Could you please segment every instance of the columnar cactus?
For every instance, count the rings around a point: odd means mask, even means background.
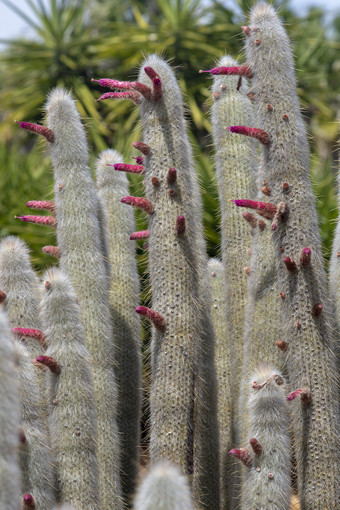
[[[47,270],[43,277],[44,282],[43,286],[44,290],[41,306],[41,313],[43,328],[47,338],[47,349],[44,357],[37,357],[37,362],[44,363],[46,357],[53,358],[60,367],[60,371],[50,371],[50,427],[58,479],[59,498],[61,502],[72,503],[76,510],[99,510],[99,497],[98,468],[96,452],[97,429],[90,356],[84,344],[84,330],[80,320],[80,313],[75,294],[68,280],[58,268]]]
[[[246,480],[242,487],[242,510],[249,510],[251,507],[276,510],[289,510],[291,497],[291,475],[290,434],[290,420],[289,407],[286,399],[284,379],[280,373],[267,364],[262,364],[253,374],[250,384],[249,400],[247,404],[249,416],[248,438],[250,445],[247,449],[250,455],[250,464],[246,469]]]
[[[103,259],[102,246],[99,235],[100,229],[98,218],[98,200],[88,165],[88,153],[85,132],[74,102],[70,94],[63,89],[55,89],[49,96],[46,106],[48,128],[53,134],[53,140],[50,145],[55,181],[55,194],[58,246],[60,250],[60,267],[69,278],[76,292],[81,311],[81,316],[85,330],[85,342],[92,358],[92,365],[98,428],[98,457],[101,505],[103,510],[121,508],[121,494],[119,470],[119,438],[116,418],[118,393],[114,371],[114,344],[108,298],[109,283],[106,266]]]
[[[248,381],[251,374],[260,362],[264,361],[277,367],[280,371],[284,370],[286,344],[283,340],[284,327],[281,315],[281,300],[285,299],[285,295],[279,292],[277,277],[274,247],[272,241],[272,232],[269,222],[251,213],[244,213],[243,215],[249,215],[254,222],[251,226],[253,235],[249,268],[247,301],[245,313],[244,336],[244,349],[242,359],[242,375],[239,401],[240,413],[238,426],[240,430],[240,439],[239,444],[244,444],[248,435],[247,430],[249,425],[248,418],[248,408],[244,403],[248,401],[250,388]],[[262,190],[265,186],[266,193],[271,193],[263,177],[262,165],[260,165],[257,181],[259,189],[257,199],[262,200],[264,195]]]
[[[249,255],[248,251],[251,245],[250,229],[248,223],[243,219],[230,200],[240,197],[253,197],[255,193],[255,183],[257,164],[256,142],[249,138],[234,137],[225,127],[230,125],[239,124],[250,125],[254,120],[253,107],[247,96],[248,88],[244,77],[239,87],[239,76],[215,74],[213,68],[214,82],[212,88],[214,102],[211,113],[215,151],[216,169],[218,184],[221,213],[221,242],[222,256],[226,274],[226,288],[228,305],[228,329],[232,344],[233,354],[233,364],[235,376],[233,383],[233,395],[238,396],[240,381],[240,368],[243,356],[244,314],[247,296],[247,274],[243,269],[249,265]],[[238,66],[238,62],[228,56],[224,56],[219,60],[217,69],[230,68]]]
[[[309,163],[307,139],[297,99],[293,60],[286,34],[273,8],[261,2],[252,10],[250,27],[245,27],[247,64],[253,72],[252,86],[257,114],[257,121],[260,128],[250,131],[247,126],[230,127],[231,131],[256,136],[263,145],[264,176],[271,191],[271,201],[276,208],[272,225],[278,276],[279,290],[286,296],[282,301],[283,316],[286,327],[284,339],[288,345],[287,352],[287,367],[292,388],[304,388],[311,393],[312,400],[304,399],[297,403],[293,413],[293,423],[301,503],[303,508],[318,509],[340,505],[339,422],[338,387],[333,353],[332,322],[329,313],[329,304],[326,294],[326,286],[316,212],[309,176]]]
[[[41,326],[38,312],[41,295],[40,296],[39,278],[32,268],[29,255],[29,250],[26,244],[19,238],[12,236],[3,239],[0,245],[0,289],[6,293],[6,299],[5,304],[10,326],[16,328],[14,332],[27,346],[32,356],[42,355],[44,350],[43,343],[43,335],[37,332],[41,330]],[[44,381],[43,385],[44,389],[46,384]]]
[[[179,470],[166,461],[162,461],[154,465],[141,483],[136,495],[134,503],[134,510],[193,510],[193,506],[189,487],[186,478],[181,474]]]
[[[337,223],[332,249],[329,272],[329,290],[331,301],[333,302],[335,310],[338,335],[340,332],[340,168],[339,166],[338,177],[337,181],[338,183],[338,218]],[[340,368],[340,347],[339,342],[336,346],[337,359],[338,369]],[[339,163],[340,166],[340,160]]]
[[[10,236],[2,240],[0,247],[0,287],[6,294],[5,305],[8,315],[9,323],[18,340],[15,345],[19,361],[19,367],[18,371],[20,383],[21,415],[21,423],[24,438],[20,450],[20,457],[22,469],[22,487],[23,493],[34,494],[36,508],[50,510],[55,501],[54,481],[54,469],[51,451],[47,415],[47,383],[46,374],[32,365],[31,358],[44,354],[44,336],[41,330],[39,315],[39,304],[41,296],[38,277],[32,269],[29,256],[29,251],[24,242],[14,236]],[[18,343],[20,339],[25,345]]]
[[[19,433],[20,400],[15,353],[13,343],[10,333],[7,317],[0,304],[0,428],[1,432],[0,437],[0,507],[9,510],[17,510],[19,505],[20,483],[21,477],[18,460]]]
[[[23,499],[27,504],[33,501],[35,506],[27,507],[39,510],[52,510],[56,502],[56,492],[55,467],[51,448],[46,431],[43,409],[39,387],[39,381],[38,377],[43,367],[36,366],[32,361],[32,357],[27,347],[15,340],[15,350],[18,361],[18,368],[20,391],[21,413],[21,438],[20,459],[22,474],[22,489]]]
[[[116,359],[116,376],[119,392],[118,415],[118,426],[121,439],[121,465],[122,487],[125,497],[131,497],[134,491],[139,460],[140,436],[141,401],[142,386],[141,363],[140,320],[134,309],[139,305],[139,280],[135,255],[135,246],[130,237],[135,230],[134,211],[120,203],[120,198],[128,194],[129,183],[125,173],[113,170],[112,165],[122,163],[122,156],[114,150],[107,150],[102,152],[97,160],[96,165],[98,195],[102,206],[103,220],[107,227],[108,259],[111,269],[110,289],[109,293],[110,307],[113,323],[114,336],[117,340]]]
[[[234,396],[232,389],[232,377],[233,373],[231,368],[233,352],[228,326],[227,315],[227,305],[226,280],[224,266],[218,259],[210,259],[208,265],[208,271],[211,279],[212,297],[212,316],[216,340],[215,355],[216,372],[218,385],[218,403],[217,410],[219,429],[220,461],[220,478],[221,500],[221,509],[229,508],[232,498],[232,492],[233,474],[235,470],[234,464],[228,452],[235,443],[235,438],[232,434],[233,425],[232,420],[232,407]]]
[[[181,93],[171,68],[161,59],[153,54],[144,62],[139,75],[140,82],[148,86],[152,80],[151,97],[142,97],[140,107],[144,141],[150,148],[150,153],[145,156],[145,174],[146,196],[154,207],[149,217],[149,267],[152,295],[152,307],[165,320],[164,327],[154,330],[152,345],[151,428],[150,449],[152,462],[163,457],[170,459],[186,473],[192,473],[193,461],[194,435],[198,437],[196,454],[200,460],[195,471],[195,499],[202,501],[206,508],[218,508],[218,481],[217,424],[214,413],[206,413],[216,404],[213,375],[206,368],[206,359],[213,355],[213,346],[207,313],[206,290],[202,291],[203,284],[206,280],[205,258],[201,219],[201,204],[196,176],[193,167],[192,154],[185,128]],[[207,450],[204,455],[199,450],[205,443]],[[196,430],[193,424],[194,406],[195,412]],[[205,437],[201,434],[205,427]]]
[[[210,70],[214,77],[212,89],[214,103],[211,113],[215,151],[216,173],[218,182],[219,198],[221,213],[221,239],[222,259],[224,264],[226,281],[227,319],[229,340],[233,354],[232,359],[232,370],[234,375],[231,381],[233,397],[232,408],[232,422],[233,443],[239,442],[238,431],[238,397],[240,389],[243,351],[244,325],[248,275],[246,271],[249,266],[249,251],[251,244],[250,227],[235,208],[231,200],[240,196],[254,197],[255,193],[255,181],[257,162],[256,142],[249,138],[234,137],[225,127],[236,124],[252,124],[254,116],[252,104],[247,96],[248,88],[245,77],[240,81],[239,76],[234,76],[229,73],[223,74],[225,69],[229,70],[238,66],[238,62],[229,56],[223,56],[218,63],[218,67]],[[224,496],[223,509],[228,505],[228,501],[231,497],[230,491],[231,481],[229,477],[229,488],[224,490]]]

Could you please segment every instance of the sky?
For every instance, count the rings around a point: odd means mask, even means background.
[[[23,19],[0,0],[0,39],[14,38],[19,35],[29,34],[27,23]],[[310,6],[321,6],[328,14],[328,18],[334,14],[340,14],[340,0],[292,0],[291,5],[292,7],[298,15],[304,15]],[[23,10],[26,14],[31,15],[31,10],[25,0],[11,0],[19,9]],[[232,0],[225,0],[226,5],[233,5]],[[45,5],[49,4],[50,0],[42,0]]]

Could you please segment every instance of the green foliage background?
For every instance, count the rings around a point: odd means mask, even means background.
[[[14,120],[42,122],[45,96],[52,87],[59,85],[73,90],[81,114],[85,120],[93,159],[100,150],[110,146],[123,153],[128,163],[137,154],[130,144],[140,138],[138,110],[125,100],[94,102],[104,91],[90,78],[136,79],[143,55],[153,52],[162,53],[177,69],[177,75],[188,106],[187,117],[202,189],[205,226],[209,255],[219,254],[219,214],[209,114],[211,100],[209,75],[199,75],[199,69],[209,69],[222,54],[229,53],[242,60],[243,36],[240,27],[245,23],[251,1],[234,1],[234,8],[227,8],[223,1],[181,0],[84,0],[49,0],[48,9],[41,0],[26,0],[31,14],[25,15],[11,0],[0,0],[25,20],[30,27],[30,37],[8,41],[0,56],[0,99],[1,103],[0,152],[0,237],[11,234],[18,235],[29,243],[33,253],[33,261],[39,270],[51,264],[51,258],[41,253],[42,246],[54,243],[54,235],[49,228],[19,222],[14,216],[28,213],[25,204],[28,200],[52,199],[52,173],[47,152],[42,141],[18,128]],[[337,209],[335,176],[336,172],[338,128],[337,115],[340,109],[340,14],[326,22],[323,10],[312,8],[304,19],[296,16],[287,2],[275,2],[285,20],[295,53],[300,98],[310,133],[311,159],[311,175],[316,196],[326,260],[329,256]],[[131,176],[131,194],[143,193],[140,178]],[[143,214],[137,216],[140,229],[145,227]],[[141,246],[138,250],[140,262],[144,262]]]

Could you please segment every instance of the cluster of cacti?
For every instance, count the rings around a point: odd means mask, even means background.
[[[339,332],[339,242],[336,236],[330,274],[333,308],[328,295],[314,202],[310,183],[307,139],[296,94],[293,60],[287,36],[274,9],[263,2],[252,9],[250,24],[244,28],[247,63],[240,65],[228,55],[209,71],[214,76],[212,118],[221,213],[222,260],[207,259],[203,230],[201,197],[185,123],[182,96],[172,68],[161,58],[153,54],[142,63],[138,81],[126,82],[104,78],[98,84],[113,89],[99,99],[130,99],[140,108],[143,139],[132,144],[140,153],[134,165],[125,164],[121,155],[111,149],[101,153],[96,162],[96,184],[91,177],[85,131],[71,93],[59,88],[51,92],[46,102],[46,127],[21,121],[20,126],[47,138],[55,177],[55,201],[29,201],[27,207],[49,211],[46,216],[24,216],[20,219],[56,228],[57,246],[46,246],[43,250],[59,259],[59,268],[51,268],[40,279],[32,269],[26,245],[16,237],[5,238],[0,245],[0,387],[0,506],[5,510],[36,509],[147,510],[290,509],[292,493],[297,492],[302,510],[340,509],[339,401],[335,335]],[[142,392],[142,351],[139,314],[152,324],[147,461],[151,469],[135,491],[144,468],[140,459]],[[151,306],[139,302],[139,281],[133,240],[146,239]],[[144,197],[129,196],[129,181],[123,172],[139,173],[145,185]],[[148,230],[136,231],[133,207],[143,210],[148,218]]]

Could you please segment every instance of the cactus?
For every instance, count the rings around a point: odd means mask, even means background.
[[[307,387],[313,396],[309,404],[298,403],[293,412],[293,423],[301,503],[303,508],[322,509],[340,504],[339,453],[339,408],[337,398],[338,389],[333,357],[332,320],[330,315],[314,199],[309,178],[309,161],[307,139],[297,99],[293,61],[287,36],[273,8],[261,2],[252,10],[249,30],[246,40],[246,51],[247,63],[254,75],[252,81],[258,124],[268,135],[269,143],[263,147],[264,175],[272,192],[271,200],[278,209],[278,222],[272,225],[278,276],[279,290],[286,296],[282,303],[283,315],[286,326],[284,340],[288,343],[287,358],[287,368],[292,388]],[[312,261],[308,264],[301,263],[297,266],[301,253],[306,247],[312,251]],[[323,306],[321,315],[313,314],[313,307],[320,302]]]
[[[106,150],[99,155],[96,166],[98,195],[102,205],[103,213],[103,219],[106,223],[108,246],[108,259],[111,269],[111,277],[109,298],[114,332],[114,336],[117,340],[116,361],[116,377],[119,390],[119,399],[117,419],[121,440],[121,460],[122,488],[127,499],[134,493],[139,459],[141,404],[142,379],[141,366],[140,321],[134,310],[138,306],[139,288],[139,281],[135,256],[135,247],[129,236],[135,229],[134,213],[132,209],[125,207],[119,202],[120,198],[128,193],[128,180],[125,174],[121,172],[115,172],[109,165],[119,164],[122,160],[121,155],[112,150]]]
[[[277,370],[266,364],[261,364],[253,374],[250,383],[251,388],[249,393],[248,408],[249,419],[248,436],[250,446],[251,464],[246,470],[246,480],[242,487],[242,509],[247,510],[252,507],[259,508],[266,508],[276,510],[290,510],[291,488],[290,422],[289,409],[286,399],[284,380]]]
[[[141,483],[136,495],[134,503],[134,510],[193,510],[190,491],[187,481],[184,476],[180,473],[178,469],[173,466],[168,462],[162,461],[154,465]]]
[[[21,477],[18,460],[20,400],[16,361],[14,348],[9,329],[8,320],[4,311],[0,304],[0,428],[1,432],[0,439],[0,507],[7,510],[18,510],[20,487],[20,479]]]
[[[76,510],[87,508],[93,510],[99,510],[98,467],[96,453],[96,442],[97,430],[90,356],[84,344],[84,331],[80,319],[80,313],[75,294],[68,280],[57,268],[47,270],[44,275],[44,293],[41,305],[41,312],[43,327],[47,337],[47,345],[46,355],[56,360],[60,366],[60,373],[50,373],[50,428],[58,476],[58,485],[60,501],[72,503]]]
[[[18,359],[21,411],[22,444],[20,450],[20,460],[22,472],[22,494],[27,507],[32,499],[36,510],[52,510],[56,502],[55,479],[55,469],[53,456],[46,430],[43,410],[39,388],[39,375],[42,369],[33,364],[28,348],[16,340],[14,344],[16,355]]]
[[[61,252],[60,267],[69,278],[78,298],[85,331],[85,342],[92,358],[92,365],[98,428],[98,456],[101,504],[103,510],[121,508],[121,494],[119,470],[119,439],[116,418],[118,393],[114,371],[114,345],[108,299],[108,281],[107,268],[104,263],[101,242],[99,236],[100,227],[97,214],[98,210],[98,200],[88,166],[88,153],[84,129],[71,94],[61,89],[55,89],[49,96],[46,106],[48,128],[52,130],[54,138],[50,146],[56,186],[55,196],[58,246]]]
[[[340,334],[340,167],[339,165],[338,178],[338,218],[337,223],[332,249],[329,272],[329,292],[331,301],[334,305],[337,327],[337,333]],[[338,371],[340,367],[340,346],[337,342],[336,348]],[[340,166],[340,160],[339,163]]]
[[[29,250],[25,243],[18,238],[10,236],[3,239],[0,246],[0,287],[6,294],[6,302],[5,302],[9,323],[12,328],[23,328],[39,330],[41,329],[38,310],[41,296],[39,285],[39,278],[32,269],[29,256]],[[27,335],[21,330],[17,330],[18,336],[27,346],[32,356],[43,354],[44,349],[39,340],[35,337]]]
[[[163,457],[168,458],[186,474],[192,473],[194,458],[194,436],[197,435],[195,456],[200,458],[195,471],[194,497],[212,508],[218,506],[218,482],[217,429],[216,414],[207,412],[215,403],[213,374],[209,373],[212,362],[206,363],[206,359],[214,355],[207,311],[208,301],[204,302],[206,295],[203,270],[205,258],[201,219],[201,204],[197,182],[192,165],[192,155],[186,132],[181,95],[178,85],[170,67],[159,57],[152,55],[142,64],[139,79],[145,86],[153,84],[149,94],[141,98],[140,107],[144,141],[151,150],[145,157],[145,174],[146,196],[153,207],[149,211],[149,264],[153,309],[164,318],[165,326],[163,330],[153,328],[152,353],[151,422],[150,452],[152,463]],[[197,417],[195,430],[192,422],[195,411]]]
[[[245,78],[238,85],[238,76],[216,74],[216,70],[233,69],[238,63],[229,56],[223,56],[218,63],[218,67],[209,71],[215,76],[212,88],[214,102],[211,113],[213,132],[213,139],[216,152],[215,156],[221,214],[221,240],[222,258],[225,268],[226,286],[227,314],[228,334],[233,354],[232,361],[232,370],[235,375],[231,380],[233,396],[231,418],[233,422],[232,431],[232,443],[238,442],[238,396],[240,391],[241,375],[240,367],[242,363],[245,311],[247,292],[247,275],[243,269],[248,266],[249,260],[248,250],[251,244],[251,239],[249,227],[232,204],[231,199],[246,196],[252,197],[255,193],[256,143],[249,138],[237,139],[224,127],[233,124],[248,124],[252,122],[253,116],[251,103],[247,96],[248,89]],[[229,487],[224,489],[222,508],[228,507],[231,497],[230,476],[228,483]],[[230,466],[230,459],[226,452],[222,452],[223,457],[228,458],[227,462]],[[224,476],[223,485],[227,482]]]
[[[20,449],[21,489],[15,457],[15,439],[12,410],[1,414],[3,434],[0,451],[12,445],[12,465],[3,466],[5,507],[26,510],[56,510],[53,464],[59,465],[59,501],[64,508],[105,510],[129,508],[138,472],[141,383],[141,361],[139,349],[139,315],[151,322],[150,471],[140,486],[134,504],[136,510],[167,509],[193,509],[189,486],[196,508],[207,510],[265,508],[289,510],[292,480],[297,471],[300,505],[303,510],[321,510],[340,507],[338,384],[335,363],[335,317],[327,292],[314,201],[308,174],[309,157],[305,129],[300,115],[288,38],[273,8],[261,2],[252,9],[250,25],[244,28],[247,62],[241,65],[226,56],[209,72],[214,76],[212,116],[222,216],[222,265],[214,259],[208,266],[202,226],[202,205],[183,113],[181,92],[169,64],[154,54],[143,61],[138,81],[93,80],[113,90],[99,99],[129,99],[140,109],[143,140],[132,144],[141,154],[131,166],[113,151],[105,151],[97,161],[97,190],[91,177],[84,130],[70,93],[56,88],[47,100],[47,127],[20,121],[21,127],[45,137],[50,147],[55,177],[55,201],[29,200],[26,207],[48,211],[49,215],[23,215],[21,221],[56,227],[58,246],[43,249],[60,260],[61,273],[55,269],[46,273],[41,323],[37,312],[41,294],[24,245],[14,238],[5,239],[0,248],[0,301],[7,308],[19,367],[6,372],[9,358],[0,359],[0,377],[9,392],[20,384],[21,408]],[[148,273],[151,307],[137,301],[138,285],[133,240],[148,239]],[[130,196],[124,171],[145,179],[145,197]],[[335,238],[331,266],[331,299],[337,301],[338,242]],[[149,228],[135,232],[132,208],[139,208],[148,218]],[[44,378],[53,405],[44,409],[44,393],[39,394],[38,375]],[[48,410],[53,431],[55,458],[51,458],[46,426]],[[234,456],[244,464],[239,488],[235,482]],[[254,177],[257,166],[256,147],[262,154],[255,195]],[[8,346],[8,326],[2,326],[0,314],[0,334],[6,337],[0,349]],[[254,101],[256,121],[252,119],[250,99]],[[4,392],[0,405],[8,404],[8,394]],[[291,387],[286,392],[281,372]],[[158,464],[167,457],[174,465]],[[232,436],[235,442],[226,460]],[[246,80],[252,83],[248,98]],[[213,326],[217,337],[216,353]]]
[[[208,271],[210,275],[212,291],[212,316],[216,340],[215,357],[216,370],[218,386],[218,403],[217,412],[219,427],[220,463],[221,508],[228,508],[232,500],[232,494],[233,474],[235,469],[229,455],[229,451],[235,440],[232,433],[233,429],[232,414],[232,406],[234,399],[232,387],[232,372],[231,368],[233,351],[230,338],[230,333],[228,329],[227,312],[226,278],[223,264],[217,259],[210,259],[208,265]]]

